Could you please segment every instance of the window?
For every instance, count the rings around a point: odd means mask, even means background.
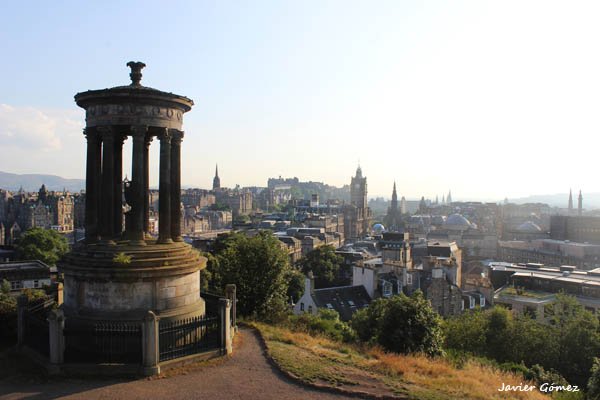
[[[304,308],[304,304],[305,303],[301,302],[300,307],[300,311],[304,311],[305,307]]]
[[[391,297],[392,295],[392,287],[389,283],[385,282],[383,286],[383,296],[386,297]]]
[[[470,296],[469,299],[470,303],[469,308],[472,309],[475,307],[475,300],[474,298]]]
[[[485,296],[481,295],[480,296],[480,307],[485,307],[486,302],[485,300]]]
[[[331,310],[333,309],[333,308],[332,304],[328,303],[327,302],[326,307]]]
[[[412,285],[413,283],[413,279],[412,274],[407,274],[406,279],[407,285]]]
[[[312,314],[313,307],[311,306],[313,305],[309,305],[308,308],[308,312]]]
[[[40,287],[39,282],[38,280],[34,280],[33,285],[34,288],[38,288]]]
[[[18,290],[23,288],[23,285],[22,281],[12,281],[10,282],[11,286],[11,290]]]

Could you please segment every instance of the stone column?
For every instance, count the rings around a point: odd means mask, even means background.
[[[115,195],[114,202],[114,228],[113,235],[118,236],[122,235],[123,229],[123,182],[122,169],[123,171],[122,162],[122,150],[124,141],[127,137],[122,135],[118,135],[115,137],[114,148],[114,160],[115,164],[114,169],[114,191]]]
[[[28,299],[26,295],[20,295],[17,299],[17,346],[20,347],[25,344],[26,316],[27,309],[28,303]]]
[[[143,230],[145,234],[149,233],[149,219],[150,215],[149,198],[149,148],[152,141],[152,135],[147,134],[145,138],[144,151],[144,200],[144,215]]]
[[[183,137],[183,131],[172,130],[171,151],[171,234],[172,241],[180,242],[184,240],[181,235],[181,144]]]
[[[159,135],[160,145],[160,168],[159,183],[159,234],[158,243],[172,243],[171,234],[171,161],[171,141],[172,135],[170,130],[165,128]]]
[[[47,318],[49,325],[49,350],[50,362],[53,364],[62,364],[64,360],[65,343],[63,331],[64,331],[64,314],[62,310],[51,310]]]
[[[227,284],[225,288],[226,298],[228,298],[231,302],[231,325],[233,328],[235,333],[236,330],[237,332],[236,311],[237,296],[236,293],[236,285],[234,284]]]
[[[115,140],[113,128],[109,126],[97,128],[102,136],[102,179],[100,201],[101,210],[99,224],[99,232],[102,240],[109,244],[115,244],[111,239],[114,233],[114,200],[115,196],[114,189],[114,156]]]
[[[132,179],[130,185],[130,199],[126,199],[131,207],[131,231],[127,233],[127,237],[132,244],[145,245],[144,236],[144,202],[145,196],[144,191],[146,178],[145,177],[145,159],[144,155],[145,151],[145,139],[147,131],[147,126],[132,126],[132,139],[133,143],[132,160]]]
[[[221,340],[221,350],[222,354],[231,354],[232,352],[231,322],[230,321],[230,303],[229,299],[221,298],[219,300],[219,311],[221,323],[221,330],[220,334]]]
[[[98,240],[98,217],[99,215],[98,208],[99,186],[101,178],[101,139],[98,133],[92,128],[86,128],[84,131],[87,141],[86,178],[85,211],[85,240],[87,244]]]
[[[148,311],[146,316],[144,318],[142,328],[142,343],[143,349],[142,372],[143,375],[148,376],[156,375],[160,373],[159,359],[159,327],[158,318],[152,311]]]

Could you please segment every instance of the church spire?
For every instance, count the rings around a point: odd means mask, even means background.
[[[572,189],[570,189],[568,203],[568,209],[569,213],[572,213],[573,209],[573,204]]]
[[[220,188],[220,179],[218,173],[218,164],[216,164],[215,171],[215,176],[213,180],[213,190],[221,189]]]
[[[583,211],[582,205],[583,199],[581,190],[579,191],[578,200],[578,215],[581,216],[582,214],[582,209]]]

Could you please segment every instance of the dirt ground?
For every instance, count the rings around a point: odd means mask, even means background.
[[[133,380],[92,378],[84,379],[60,378],[42,378],[39,374],[25,373],[13,373],[0,376],[0,400],[26,399],[30,400],[49,399],[83,399],[87,400],[104,399],[275,399],[341,399],[346,397],[301,386],[284,377],[273,367],[269,364],[255,332],[248,329],[242,329],[236,339],[234,354],[226,359],[166,372],[163,377],[158,378]],[[27,365],[16,365],[15,369],[22,370]],[[2,370],[6,370],[12,366],[4,365]]]

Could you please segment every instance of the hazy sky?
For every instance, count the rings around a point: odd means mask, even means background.
[[[267,178],[279,175],[340,185],[349,183],[359,160],[369,185],[369,195],[390,196],[394,179],[400,195],[411,198],[446,194],[451,188],[454,199],[495,199],[582,189],[585,193],[600,191],[599,164],[600,88],[600,2],[486,1],[223,1],[115,2],[105,1],[1,2],[0,16],[0,170],[18,173],[48,173],[76,179],[85,177],[85,140],[81,132],[84,114],[73,102],[74,93],[129,83],[127,60],[146,62],[142,84],[191,97],[197,105],[185,115],[182,170],[182,184],[210,188],[216,162],[219,166],[222,185],[265,186]],[[158,145],[153,144],[153,182],[157,183]],[[130,142],[125,157],[130,160]]]

